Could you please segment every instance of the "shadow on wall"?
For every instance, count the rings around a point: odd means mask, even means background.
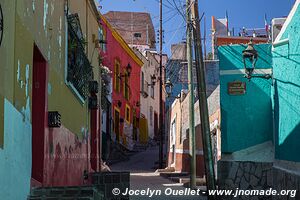
[[[271,90],[272,81],[263,79],[252,79],[249,83],[243,74],[224,74],[220,76],[220,94],[222,134],[222,153],[230,153],[272,140],[273,128]],[[242,51],[247,46],[243,45],[235,45],[233,46],[223,46],[219,48],[220,60],[220,70],[225,72],[229,70],[243,69],[244,65],[242,61]],[[269,51],[272,46],[265,44],[263,45],[256,45],[255,47],[259,52],[260,57],[257,62],[257,68],[265,69],[272,68],[272,57]],[[228,82],[241,81],[246,83],[246,93],[243,95],[228,95]]]
[[[277,158],[283,160],[293,161],[300,162],[299,148],[300,140],[300,123],[298,123],[296,127],[290,132],[282,144],[278,144],[280,145],[276,148],[276,154],[275,158]]]
[[[294,57],[299,58],[300,56],[300,54],[291,54],[290,55],[289,50],[286,50],[289,52],[285,55],[281,54],[275,51],[271,52],[276,56],[273,56],[274,60],[276,58],[283,58],[287,59],[287,60],[292,62],[298,65],[300,65],[300,64],[299,60],[292,59],[291,57]]]
[[[241,45],[231,45],[223,46],[219,47],[220,69],[221,70],[223,70],[228,67],[238,69],[243,69],[244,67],[242,52],[247,46],[248,45],[239,44]],[[256,64],[256,68],[258,69],[262,68],[271,68],[272,64],[272,62],[271,45],[267,44],[259,44],[261,45],[256,45],[254,46],[255,48],[258,52],[258,59]],[[225,67],[223,66],[225,63]]]
[[[274,85],[274,108],[275,136],[276,147],[275,158],[278,159],[291,161],[295,161],[299,162],[300,160],[299,150],[300,138],[300,122],[299,117],[300,119],[299,105],[295,105],[291,104],[288,100],[279,94],[278,89],[284,90],[284,92],[288,94],[296,97],[300,100],[300,95],[283,87],[278,85],[278,82],[290,85],[296,87],[300,89],[299,85],[289,82],[283,81],[275,78]],[[289,127],[289,125],[293,123],[294,120],[289,122],[289,124],[285,124],[284,119],[280,119],[282,113],[283,112],[280,108],[283,103],[293,111],[296,116],[292,119],[297,119],[298,115],[298,122],[296,122],[294,127]],[[293,113],[287,113],[288,115],[292,115]],[[289,118],[285,120],[285,121],[291,119]],[[285,137],[284,139],[281,137]]]

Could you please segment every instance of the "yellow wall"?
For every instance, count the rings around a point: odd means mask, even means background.
[[[66,22],[64,10],[66,3],[62,0],[35,0],[37,1],[27,0],[18,1],[12,0],[1,0],[2,8],[4,8],[5,26],[3,43],[0,49],[0,70],[6,73],[0,73],[0,114],[0,147],[2,147],[3,141],[3,101],[4,97],[10,101],[20,112],[26,105],[27,101],[25,84],[26,80],[26,67],[29,68],[28,95],[31,105],[32,73],[33,52],[34,42],[38,47],[48,62],[49,75],[48,76],[48,111],[58,110],[62,117],[62,124],[80,137],[82,128],[89,129],[89,112],[87,108],[87,102],[82,103],[65,83],[65,40],[65,36]],[[70,13],[79,13],[82,30],[87,40],[88,58],[91,62],[94,72],[94,77],[98,79],[99,75],[98,52],[92,40],[92,33],[98,38],[98,23],[90,5],[85,4],[90,1],[70,1]],[[88,21],[88,26],[85,25]]]
[[[3,16],[5,17],[5,21],[4,34],[1,46],[0,47],[0,72],[1,70],[0,77],[0,148],[3,148],[4,136],[4,98],[5,98],[12,102],[14,94],[12,89],[13,87],[14,69],[13,71],[14,61],[13,57],[14,53],[14,46],[15,42],[14,38],[15,30],[15,1],[7,0],[1,0],[1,4],[3,12]]]

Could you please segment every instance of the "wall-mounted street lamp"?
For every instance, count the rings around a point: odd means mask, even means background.
[[[254,47],[254,45],[252,41],[252,39],[250,39],[250,41],[248,44],[248,45],[245,50],[242,51],[243,60],[245,72],[245,78],[247,78],[250,82],[251,78],[261,78],[268,79],[272,78],[272,75],[268,74],[262,75],[258,75],[254,76],[253,73],[255,69],[257,60],[258,58],[258,53]]]
[[[151,77],[151,81],[153,86],[154,86],[156,82],[156,77],[154,73]]]
[[[154,73],[152,76],[151,74],[151,83],[148,83],[148,86],[155,86],[155,84],[157,80],[156,76],[155,75]]]
[[[246,75],[245,75],[247,79],[251,79],[252,74],[255,68],[256,62],[257,62],[258,54],[253,45],[252,38],[248,44],[247,48],[242,52],[243,58],[244,67]],[[249,63],[250,65],[250,66],[248,65]]]
[[[169,96],[170,98],[170,96],[172,93],[173,85],[169,78],[168,78],[165,84],[165,90],[168,98]]]
[[[126,77],[130,77],[131,71],[132,73],[132,68],[129,62],[128,65],[126,67],[126,74],[120,74],[120,78],[128,76]]]
[[[118,107],[121,108],[122,107],[122,103],[119,99],[117,102]]]

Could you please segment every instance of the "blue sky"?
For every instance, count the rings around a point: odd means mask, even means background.
[[[206,24],[207,49],[210,51],[210,49],[211,15],[220,18],[224,18],[227,9],[229,21],[229,28],[234,27],[236,33],[243,27],[250,28],[264,28],[264,15],[267,14],[267,20],[270,24],[271,18],[287,16],[295,0],[253,0],[249,1],[237,0],[199,0],[199,9],[200,15],[205,12]],[[168,53],[170,56],[170,50],[171,44],[182,41],[185,37],[185,26],[183,18],[174,7],[174,2],[176,2],[180,10],[184,10],[184,6],[185,0],[163,0],[163,15],[164,19],[163,28],[165,32],[164,39],[164,53]],[[102,7],[101,12],[105,13],[109,11],[125,11],[148,12],[151,14],[155,29],[158,30],[159,26],[159,0],[99,0]],[[202,22],[202,28],[204,25],[204,19]]]

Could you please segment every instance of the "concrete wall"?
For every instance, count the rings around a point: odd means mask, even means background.
[[[289,38],[289,42],[290,43],[273,48],[272,55],[273,53],[274,93],[274,105],[275,141],[276,148],[275,155],[277,159],[300,162],[300,156],[298,152],[300,140],[300,107],[299,109],[300,101],[300,56],[299,52],[300,46],[299,28],[300,24],[300,8],[299,3],[297,3],[293,11],[292,11],[283,28],[281,33],[277,37],[275,42]]]
[[[242,51],[247,47],[244,45],[219,46],[220,72],[220,93],[222,124],[221,130],[222,132],[222,152],[228,153],[240,150],[272,139],[272,132],[273,128],[272,123],[271,85],[272,81],[258,78],[254,78],[249,82],[244,77],[244,67],[242,57]],[[259,57],[255,68],[263,70],[264,73],[270,71],[271,73],[272,63],[271,46],[268,44],[262,44],[258,45],[255,45],[255,49],[258,51]],[[246,86],[246,93],[243,95],[228,95],[228,82],[239,81],[245,82]]]

